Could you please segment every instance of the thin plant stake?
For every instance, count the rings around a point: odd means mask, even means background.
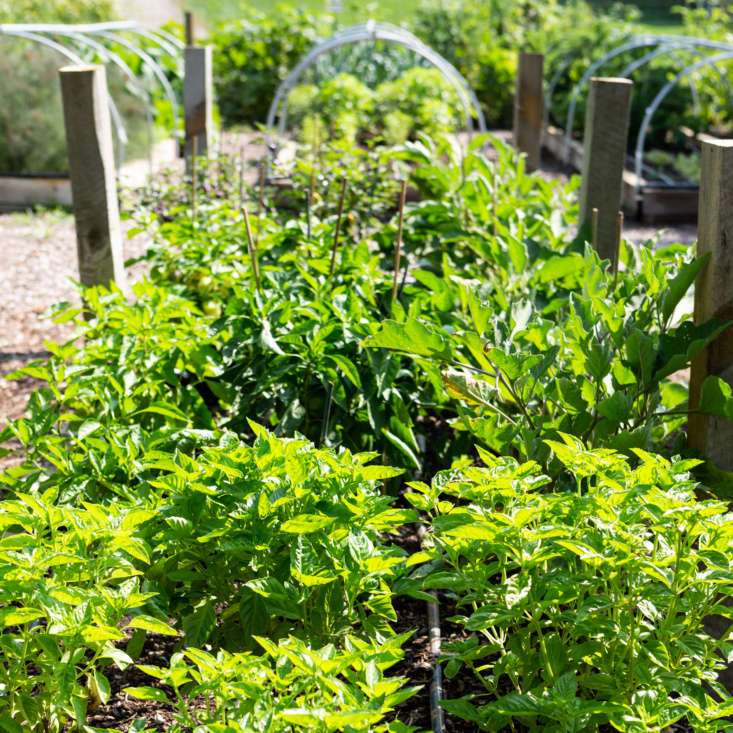
[[[306,189],[305,193],[306,213],[307,237],[310,247],[310,242],[312,235],[311,210],[311,197],[312,195],[310,189]]]
[[[197,215],[197,165],[198,143],[197,137],[195,135],[192,140],[192,162],[191,166],[192,182],[192,225],[195,227]]]
[[[342,220],[345,196],[347,181],[346,177],[342,178],[341,189],[338,208],[337,222],[334,237],[329,274],[329,279],[334,275],[336,255],[340,235]]]
[[[255,243],[252,234],[248,212],[246,207],[244,205],[242,208],[245,224],[248,242],[248,247],[251,259],[255,282],[258,292],[262,295],[262,291],[259,274],[259,270]]]
[[[618,215],[618,229],[619,233],[618,237],[618,241],[612,265],[614,276],[614,290],[616,289],[618,282],[618,272],[620,251],[622,240],[624,220],[624,216],[623,211],[619,210]]]
[[[492,192],[493,200],[492,204],[493,208],[493,235],[496,239],[498,231],[498,174],[495,166],[494,168],[493,179],[493,190]]]
[[[312,159],[311,163],[312,165],[310,180],[310,187],[309,191],[311,200],[312,202],[315,189],[317,160],[317,154],[319,142],[318,130],[317,123],[314,122],[313,140]]]
[[[592,245],[593,249],[597,251],[598,236],[599,216],[599,211],[597,207],[592,208]]]
[[[263,158],[260,165],[259,188],[256,222],[257,224],[257,233],[255,243],[256,246],[259,241],[261,223],[260,223],[264,200],[264,193],[266,170],[266,160]]]
[[[239,163],[239,187],[238,191],[239,199],[239,205],[241,208],[244,204],[244,180],[245,158],[245,147],[243,144],[240,148]]]
[[[398,230],[395,248],[394,277],[392,296],[393,301],[397,296],[401,254],[405,202],[406,196],[407,181],[404,178],[401,182],[401,187],[399,209]]]

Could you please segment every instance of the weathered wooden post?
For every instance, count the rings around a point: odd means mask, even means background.
[[[515,145],[520,152],[526,154],[526,164],[528,171],[537,170],[541,163],[541,145],[543,118],[543,79],[544,55],[539,53],[520,52],[516,80],[515,106],[514,111],[514,139]]]
[[[193,153],[193,138],[197,137],[197,149],[198,155],[206,155],[211,147],[213,90],[212,73],[212,46],[199,47],[195,46],[189,46],[184,49],[184,83],[183,96],[185,123],[185,136],[184,155],[188,160]]]
[[[592,78],[591,82],[586,111],[579,218],[581,224],[591,222],[594,208],[598,208],[598,223],[595,247],[601,258],[610,260],[615,268],[618,258],[618,245],[620,238],[618,213],[621,207],[623,173],[625,161],[633,82],[623,78]]]
[[[701,323],[713,317],[733,321],[733,252],[731,248],[733,241],[733,140],[708,140],[702,143],[702,162],[699,198],[698,233],[698,255],[710,254],[698,278],[695,289],[695,323]],[[733,472],[733,422],[721,418],[691,414],[688,423],[688,442],[722,469]],[[709,375],[718,376],[733,386],[733,328],[729,328],[693,361],[690,382],[690,408],[694,409],[699,404],[702,384]]]
[[[708,140],[702,142],[701,176],[698,209],[698,255],[710,254],[698,277],[695,288],[694,319],[697,324],[713,318],[733,321],[733,253],[730,246],[733,241],[733,140]],[[712,416],[690,414],[688,421],[688,444],[708,458],[720,469],[733,471],[733,422]],[[729,327],[693,361],[690,378],[689,405],[691,411],[699,405],[703,383],[709,375],[717,376],[733,386],[733,327]],[[705,617],[703,625],[706,632],[718,639],[727,635],[730,624],[729,614]],[[718,680],[729,692],[733,692],[733,664],[729,662],[719,673]]]
[[[77,242],[80,280],[84,286],[104,285],[108,287],[113,280],[122,290],[126,289],[112,137],[105,70],[103,66],[75,66],[60,68],[60,76]]]

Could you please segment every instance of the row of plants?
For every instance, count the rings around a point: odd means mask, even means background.
[[[148,679],[125,688],[128,695],[172,706],[175,731],[409,731],[399,707],[416,691],[410,680],[389,675],[407,639],[399,626],[404,600],[438,597],[457,630],[443,660],[448,678],[476,679],[471,693],[442,703],[451,714],[482,730],[660,730],[684,718],[698,731],[724,730],[732,699],[715,678],[732,650],[729,632],[718,641],[700,626],[733,595],[728,505],[712,498],[712,473],[683,447],[688,388],[674,377],[729,324],[691,322],[684,299],[703,263],[680,247],[625,246],[614,274],[576,233],[575,181],[567,188],[525,173],[523,160],[495,139],[477,138],[465,152],[453,142],[422,139],[391,152],[421,196],[405,210],[401,267],[395,272],[394,246],[398,226],[393,181],[369,191],[368,182],[388,153],[335,147],[332,155],[353,172],[342,217],[326,157],[304,156],[286,201],[268,189],[249,192],[242,203],[226,162],[198,166],[198,199],[192,208],[190,181],[172,185],[137,203],[133,216],[156,240],[148,254],[151,275],[134,286],[134,302],[115,289],[85,289],[81,309],[62,304],[52,315],[78,327],[73,342],[47,345],[52,355],[17,372],[41,380],[24,417],[10,422],[0,439],[21,441],[23,462],[0,475],[3,492],[0,591],[0,727],[8,731],[95,730],[95,712],[111,699],[111,668],[138,668]],[[721,417],[733,414],[730,389],[711,377],[698,410]],[[156,665],[138,663],[150,632],[175,637],[171,655]],[[428,527],[422,550],[410,555],[399,537],[418,519]],[[240,205],[251,214],[252,239]]]
[[[545,53],[547,83],[556,80],[550,104],[550,121],[564,129],[574,88],[592,63],[639,33],[639,9],[623,3],[600,9],[580,0],[572,2],[423,3],[404,24],[458,69],[476,93],[489,127],[509,128],[512,124],[514,83],[518,50],[532,50]],[[390,44],[370,43],[335,50],[321,57],[313,70],[313,82],[292,92],[289,104],[295,113],[288,128],[313,140],[310,125],[301,126],[305,102],[317,108],[318,118],[331,133],[362,138],[382,134],[392,143],[414,137],[419,129],[432,134],[462,127],[461,112],[445,93],[433,94],[446,109],[420,110],[423,99],[403,77],[418,62],[414,55]],[[225,125],[264,123],[264,113],[280,82],[317,41],[329,36],[333,29],[329,15],[315,15],[285,7],[266,16],[251,10],[245,20],[212,32],[210,39],[216,49],[217,92]],[[694,181],[699,173],[699,153],[681,129],[701,132],[726,130],[729,125],[728,89],[718,67],[702,68],[693,79],[680,83],[666,96],[647,133],[647,148],[655,151],[646,162],[659,169],[654,155],[673,154],[672,175]],[[699,60],[699,53],[681,50],[660,56],[634,72],[635,91],[632,102],[629,146],[631,152],[650,100],[686,65]],[[726,40],[726,10],[711,12],[680,6],[676,11],[681,32]],[[610,60],[601,70],[605,76],[619,75],[628,65],[648,53],[649,47],[632,48]],[[368,99],[382,82],[397,85],[402,106],[386,109]],[[579,96],[574,128],[580,135],[584,118],[585,91]],[[315,90],[322,84],[337,87],[338,93]],[[431,116],[439,121],[440,130],[428,124]]]

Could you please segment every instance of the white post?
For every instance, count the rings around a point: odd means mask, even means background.
[[[108,287],[113,280],[122,290],[126,288],[122,249],[122,239],[116,186],[115,167],[105,70],[103,66],[81,66],[60,68],[60,76],[76,231],[80,278],[81,283],[86,286],[103,285]]]

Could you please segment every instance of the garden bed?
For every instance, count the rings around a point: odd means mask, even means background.
[[[668,185],[661,186],[645,179],[640,180],[632,170],[625,169],[623,174],[622,202],[625,211],[646,224],[660,224],[696,222],[698,213],[698,187],[692,184],[676,187]],[[565,132],[553,126],[548,126],[545,130],[543,145],[559,160],[565,161],[578,171],[582,170],[583,150],[582,143],[572,139],[569,152]]]

